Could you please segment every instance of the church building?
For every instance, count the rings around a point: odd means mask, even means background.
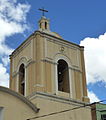
[[[71,42],[64,40],[58,33],[50,31],[50,20],[43,16],[42,16],[38,23],[39,29],[30,35],[18,48],[14,50],[10,56],[10,88],[0,87],[0,120],[55,120],[53,119],[60,120],[91,120],[91,109],[89,105],[89,99],[87,94],[86,81],[85,67],[84,58],[84,47]]]

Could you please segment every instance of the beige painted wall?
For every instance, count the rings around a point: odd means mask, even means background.
[[[45,93],[36,93],[31,95],[25,100],[21,100],[24,98],[23,97],[13,91],[9,90],[10,89],[5,88],[5,92],[2,91],[2,88],[0,88],[0,107],[3,107],[3,120],[37,120],[37,119],[44,120],[51,120],[56,119],[61,120],[59,119],[66,120],[91,120],[91,108],[89,107],[82,107],[77,109],[71,110],[68,109],[78,108],[77,107],[86,105],[86,104],[80,101],[76,101],[71,99],[58,96]],[[37,112],[34,110],[32,110],[32,106],[36,106],[35,107],[40,109],[39,112]],[[26,100],[28,101],[28,98],[30,103],[30,101],[33,103],[30,108],[29,106],[30,105],[26,104]],[[70,110],[69,111],[63,112],[61,112],[66,110]],[[16,97],[17,96],[19,97]],[[21,96],[21,99],[20,98]]]
[[[28,118],[36,115],[35,111],[34,111],[26,104],[18,98],[12,95],[5,92],[0,91],[0,107],[3,107],[3,120],[26,120]]]
[[[63,111],[79,107],[79,106],[83,106],[85,104],[79,103],[81,102],[78,103],[74,101],[73,102],[70,100],[67,101],[67,99],[62,99],[61,97],[57,97],[56,99],[56,96],[54,97],[50,95],[42,95],[36,94],[34,97],[34,94],[31,98],[30,96],[30,100],[35,104],[36,104],[37,107],[41,109],[40,110],[36,117],[39,117],[33,120],[35,120],[39,119],[44,120],[54,120],[54,119],[58,120],[56,119],[61,120],[91,120],[91,111],[90,107],[83,107],[76,109],[64,112],[61,111]]]

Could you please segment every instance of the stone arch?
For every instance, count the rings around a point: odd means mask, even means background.
[[[26,94],[26,83],[27,85],[26,78],[26,73],[27,75],[26,71],[27,61],[26,57],[22,57],[19,61],[18,65],[17,66],[17,74],[18,72],[16,84],[17,88],[16,86],[16,91],[20,93],[25,96]]]
[[[57,67],[57,71],[58,85],[58,90],[64,92],[70,93],[69,79],[69,70],[68,65],[66,61],[62,59],[59,59],[57,63],[58,63]]]
[[[72,63],[69,57],[64,54],[60,53],[57,53],[54,57],[55,62],[57,63],[58,60],[61,59],[65,60],[70,68],[71,66],[72,68]]]
[[[27,58],[25,57],[21,57],[18,63],[17,68],[17,73],[19,70],[19,68],[22,63],[26,66],[25,67],[27,66]]]
[[[61,60],[65,61],[67,68],[65,69],[68,69],[68,73],[67,74],[69,78],[68,77],[69,81],[69,89],[65,90],[62,91],[65,92],[69,93],[70,97],[72,98],[73,95],[71,94],[73,93],[72,90],[72,76],[71,71],[72,65],[71,61],[66,55],[58,53],[58,55],[57,53],[54,57],[55,67],[55,90],[57,95],[59,90],[58,86],[59,88],[58,81],[58,61]],[[66,85],[68,83],[67,81]]]
[[[22,93],[20,94],[25,95],[25,65],[22,63],[19,68],[19,84],[18,82],[19,86],[19,93]]]

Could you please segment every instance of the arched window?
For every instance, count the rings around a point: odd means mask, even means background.
[[[61,91],[69,93],[70,92],[69,81],[69,73],[68,66],[67,62],[62,59],[60,59],[59,61],[58,59],[58,64],[57,68],[58,74],[58,90]]]
[[[25,95],[25,68],[24,64],[21,64],[19,70],[19,93],[22,93],[20,94]]]
[[[47,22],[45,22],[45,29],[47,29]]]
[[[41,29],[41,22],[39,25]]]

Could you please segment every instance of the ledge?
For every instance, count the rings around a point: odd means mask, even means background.
[[[30,100],[34,99],[38,97],[43,98],[45,98],[49,100],[57,101],[68,104],[74,104],[80,106],[78,105],[83,105],[81,106],[85,105],[89,105],[90,103],[89,102],[85,102],[77,100],[75,100],[71,98],[67,98],[60,96],[48,93],[39,92],[35,92],[30,95],[26,97]]]
[[[24,47],[22,46],[25,46],[29,41],[30,43],[31,38],[32,38],[38,34],[44,35],[50,37],[51,37],[58,40],[60,41],[58,42],[62,41],[68,44],[76,46],[76,47],[81,49],[82,51],[84,48],[84,46],[81,46],[77,44],[63,39],[50,34],[46,33],[42,31],[36,30],[38,31],[33,32],[26,40],[23,40],[25,41],[21,43],[21,46],[20,44],[18,48],[17,48],[11,53],[10,58],[11,60],[11,57],[15,55],[16,53],[16,51],[20,50],[20,49]]]

